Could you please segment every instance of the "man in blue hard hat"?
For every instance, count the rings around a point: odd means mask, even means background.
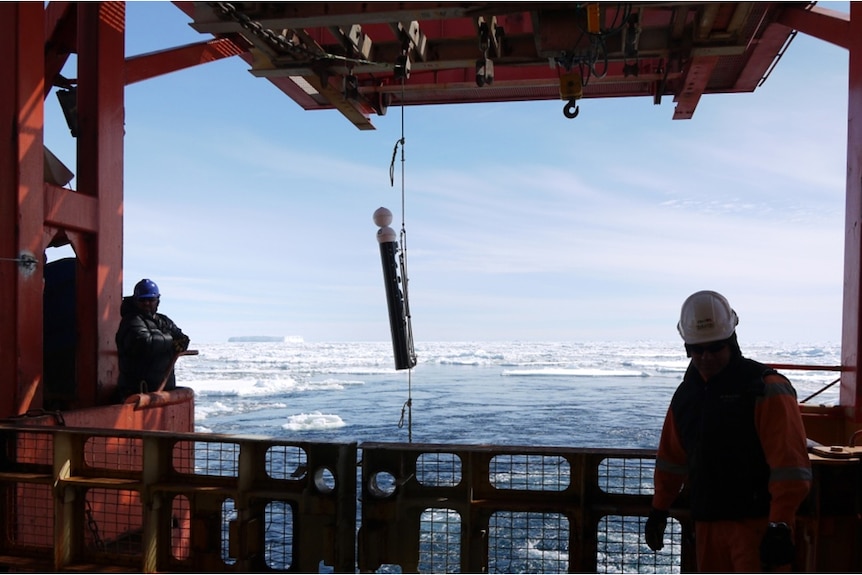
[[[133,295],[124,297],[121,306],[121,321],[115,337],[119,358],[118,399],[123,402],[128,395],[174,389],[176,385],[173,366],[178,354],[188,349],[189,339],[175,323],[165,315],[157,312],[160,301],[160,293],[157,284],[149,279],[142,279],[135,285]]]

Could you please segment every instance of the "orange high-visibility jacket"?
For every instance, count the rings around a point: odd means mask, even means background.
[[[772,522],[784,522],[792,526],[798,509],[810,489],[811,471],[806,439],[795,391],[788,379],[764,365],[737,355],[726,369],[708,382],[703,380],[693,365],[689,366],[683,381],[675,393],[664,422],[656,462],[653,507],[663,510],[669,509],[685,484],[690,488],[693,520],[737,519],[765,516]]]

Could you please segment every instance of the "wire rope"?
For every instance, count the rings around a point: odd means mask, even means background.
[[[404,428],[405,416],[407,420],[408,442],[412,444],[412,408],[413,404],[412,391],[412,367],[415,363],[415,357],[411,316],[409,305],[408,280],[406,261],[407,242],[406,225],[406,191],[405,168],[406,164],[405,147],[405,78],[401,77],[401,135],[394,148],[390,169],[390,183],[394,187],[394,174],[396,157],[400,146],[401,154],[400,158],[401,166],[401,226],[399,240],[400,245],[399,254],[399,266],[402,283],[404,312],[406,325],[407,351],[409,355],[408,362],[411,367],[408,370],[408,397],[402,407],[398,428]]]

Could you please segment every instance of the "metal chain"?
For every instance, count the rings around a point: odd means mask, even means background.
[[[105,551],[106,547],[100,536],[98,526],[95,520],[90,500],[85,497],[85,512],[87,516],[87,525],[93,536],[95,547],[101,551]]]
[[[319,59],[338,60],[350,63],[365,64],[370,64],[378,66],[394,66],[394,64],[383,64],[363,59],[350,58],[321,51],[312,50],[303,45],[291,42],[283,36],[265,28],[258,22],[237,10],[233,3],[212,2],[207,4],[220,15],[236,22],[242,27],[265,42],[271,47],[277,51],[303,56],[310,59]]]
[[[258,22],[253,20],[246,15],[238,11],[232,3],[214,2],[207,4],[212,8],[220,15],[236,22],[242,27],[266,42],[272,47],[287,52],[294,53],[299,52],[308,57],[319,57],[319,55],[303,46],[295,44],[287,40],[284,36],[275,34],[273,31],[265,28]]]

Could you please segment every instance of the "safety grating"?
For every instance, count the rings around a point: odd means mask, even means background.
[[[54,444],[52,435],[48,433],[31,432],[22,432],[17,434],[15,445],[15,459],[18,464],[51,464],[53,460]]]
[[[178,465],[179,455],[185,453],[189,446],[193,446],[195,462],[194,474],[223,477],[235,477],[238,473],[238,462],[240,447],[237,443],[202,441],[192,442],[180,441],[175,445],[174,464],[179,469]]]
[[[563,515],[556,513],[498,511],[493,514],[489,522],[488,573],[568,573],[568,558],[569,522]]]
[[[428,487],[452,487],[457,485],[461,482],[462,472],[462,465],[460,457],[453,453],[428,452],[420,454],[417,459],[416,468],[417,481],[422,485]]]
[[[189,500],[186,495],[178,495],[172,498],[171,507],[171,553],[174,558],[180,560],[187,560],[190,555],[190,536],[188,524],[188,519],[191,509]]]
[[[563,491],[570,485],[570,467],[568,461],[562,456],[534,454],[506,454],[493,457],[490,464],[490,476],[491,484],[498,489],[540,491]]]
[[[139,492],[121,489],[92,488],[87,490],[84,500],[84,508],[86,527],[84,532],[85,546],[92,554],[104,554],[134,557],[141,554],[142,505]]]
[[[357,450],[340,451],[326,444],[271,441],[261,438],[194,438],[151,435],[144,454],[144,438],[72,431],[59,443],[54,435],[25,431],[7,441],[6,467],[0,473],[7,520],[3,553],[51,557],[58,509],[78,532],[71,538],[82,546],[73,554],[95,565],[131,565],[166,571],[196,571],[206,566],[220,570],[283,572],[334,569],[327,564],[336,548],[355,563],[354,549],[384,545],[378,564],[354,563],[360,571],[397,572],[404,569],[422,572],[559,573],[584,570],[602,572],[680,572],[682,563],[684,525],[671,518],[662,551],[653,553],[643,542],[644,512],[651,498],[654,460],[647,452],[610,452],[569,449],[383,444],[363,447],[362,474],[357,478],[369,491],[344,513],[340,506],[353,498]],[[53,468],[58,456],[71,462],[71,475],[55,478]],[[146,533],[158,549],[151,560],[143,550]],[[123,468],[114,470],[109,462],[118,454]],[[338,563],[338,571],[353,563]]]
[[[51,486],[34,484],[18,483],[6,484],[5,497],[6,520],[15,528],[6,530],[6,539],[4,547],[32,548],[44,553],[46,549],[50,552],[52,545],[45,538],[45,534],[53,533],[54,528]]]
[[[638,516],[605,516],[599,523],[597,532],[598,536],[597,573],[681,573],[680,554],[681,528],[679,522],[669,518],[665,537],[665,545],[661,551],[654,552],[647,547],[641,535],[644,531],[646,518]]]
[[[307,472],[308,460],[306,451],[298,446],[280,445],[276,445],[269,448],[266,453],[266,471],[269,476],[275,479],[300,479],[304,477]]]
[[[654,459],[632,458],[608,458],[601,461],[598,466],[598,478],[600,488],[607,493],[631,495],[652,495],[654,491],[653,485]]]
[[[461,544],[461,521],[460,516],[455,510],[438,508],[429,508],[422,513],[420,519],[420,541],[419,556],[420,572],[437,573],[459,573],[461,560],[460,548]]]
[[[88,467],[97,470],[112,470],[119,469],[135,471],[141,471],[143,465],[142,442],[141,438],[114,437],[108,436],[95,436],[87,438],[84,444],[84,460]]]
[[[264,512],[265,532],[265,562],[268,568],[277,571],[286,571],[290,569],[293,563],[293,509],[289,503],[280,501],[272,501],[266,505]]]

